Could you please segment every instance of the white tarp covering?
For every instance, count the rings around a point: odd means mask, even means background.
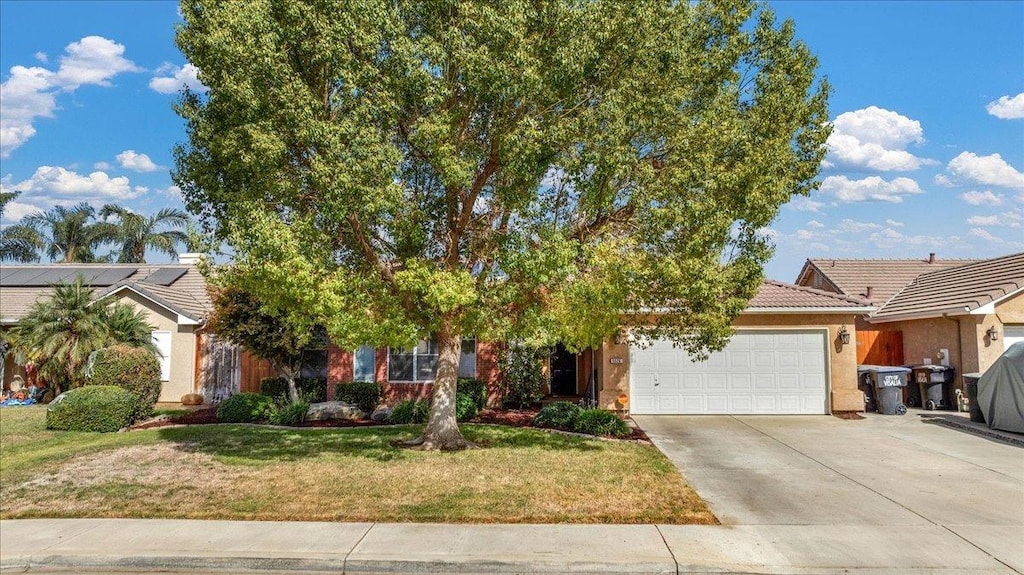
[[[978,382],[978,404],[984,415],[986,422],[990,428],[1019,433],[1024,433],[1024,342],[1012,344],[983,375]]]

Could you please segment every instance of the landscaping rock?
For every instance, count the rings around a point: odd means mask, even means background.
[[[365,418],[365,414],[359,408],[354,405],[339,401],[328,401],[328,402],[311,403],[304,420],[312,421],[338,419],[357,420]]]
[[[392,409],[387,407],[377,407],[370,416],[371,420],[377,423],[384,423],[389,421],[392,413]]]

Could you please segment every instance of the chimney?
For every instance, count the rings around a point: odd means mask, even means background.
[[[928,263],[931,264],[935,263],[936,259],[936,254],[933,252],[929,254],[929,256]]]
[[[871,301],[873,296],[873,287],[871,286],[867,286],[866,289],[866,293],[865,295],[867,300]]]
[[[203,253],[188,252],[190,253],[180,253],[178,256],[178,263],[186,265],[194,265],[198,264],[200,260],[204,255]]]

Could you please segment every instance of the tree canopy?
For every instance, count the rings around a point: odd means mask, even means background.
[[[176,150],[175,180],[191,209],[234,248],[244,286],[271,308],[290,310],[289,321],[321,323],[336,343],[349,348],[365,343],[403,345],[436,333],[440,352],[430,421],[420,441],[427,447],[457,448],[465,445],[454,422],[454,387],[461,335],[563,343],[572,350],[595,346],[625,324],[641,335],[669,336],[697,355],[725,345],[732,321],[755,293],[772,246],[759,231],[773,220],[786,200],[814,189],[828,133],[827,85],[815,79],[816,58],[794,35],[793,22],[777,23],[769,9],[744,0],[701,2],[558,0],[369,2],[270,0],[233,4],[203,0],[186,0],[176,41],[210,91],[204,95],[186,91],[177,108],[187,123],[188,141]]]

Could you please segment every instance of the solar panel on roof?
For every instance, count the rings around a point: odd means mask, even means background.
[[[93,287],[107,287],[115,284],[129,277],[136,272],[138,268],[108,267],[59,267],[55,266],[38,269],[26,268],[11,270],[0,275],[0,285],[8,287],[46,287],[61,283],[72,283],[81,274],[85,285]]]
[[[175,282],[187,272],[187,268],[159,268],[141,281],[152,285],[169,286]]]

